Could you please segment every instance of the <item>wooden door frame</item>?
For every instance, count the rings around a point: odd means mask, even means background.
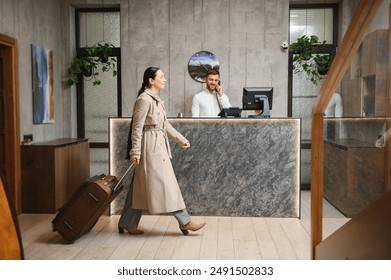
[[[1,50],[4,54],[4,69],[11,69],[11,71],[4,71],[4,86],[6,93],[4,102],[5,104],[5,118],[7,130],[5,142],[8,152],[6,156],[6,169],[7,173],[5,178],[9,187],[9,193],[17,214],[21,213],[21,173],[20,134],[20,123],[19,104],[18,81],[18,55],[17,40],[2,34],[0,34],[0,46]]]
[[[386,131],[388,131],[391,127],[391,5],[390,3],[389,10],[389,19],[388,42],[388,64],[387,93],[387,102],[386,127]],[[385,191],[390,190],[391,190],[391,144],[390,146],[391,141],[389,140],[388,140],[386,145],[385,168]]]

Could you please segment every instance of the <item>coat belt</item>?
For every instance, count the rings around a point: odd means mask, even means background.
[[[160,130],[164,130],[162,129],[156,128],[156,125],[144,125],[143,130],[144,131],[154,130],[155,131]]]
[[[166,148],[168,153],[169,157],[172,158],[171,150],[168,138],[166,132],[163,128],[156,128],[156,126],[154,125],[144,125],[143,130],[143,132],[148,131],[162,131],[165,139]]]

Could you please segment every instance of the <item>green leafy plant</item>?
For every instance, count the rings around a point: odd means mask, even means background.
[[[99,85],[102,83],[98,77],[99,73],[98,69],[102,72],[107,72],[111,70],[113,74],[113,76],[117,76],[116,65],[116,60],[114,57],[110,57],[110,55],[114,46],[109,43],[100,44],[102,43],[98,43],[86,48],[86,56],[76,57],[72,63],[71,67],[68,68],[69,77],[67,82],[69,86],[76,84],[79,80],[80,75],[83,75],[85,77],[90,77],[93,81],[93,85]]]
[[[331,55],[329,54],[317,54],[316,56],[315,54],[314,60],[316,64],[317,70],[320,76],[321,75],[326,75],[332,63],[333,59]]]
[[[300,74],[303,72],[307,74],[308,78],[314,85],[318,85],[321,80],[322,80],[330,67],[332,62],[332,56],[329,54],[318,54],[314,55],[314,49],[323,47],[327,41],[319,42],[318,37],[319,36],[313,35],[310,36],[304,35],[297,39],[297,41],[290,44],[289,50],[293,53],[293,70],[295,74]]]

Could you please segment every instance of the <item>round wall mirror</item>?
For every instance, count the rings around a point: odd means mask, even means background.
[[[188,65],[188,71],[190,75],[195,81],[200,82],[205,82],[205,77],[208,71],[212,69],[219,71],[219,62],[216,56],[212,53],[208,51],[200,51],[191,56],[189,60]]]

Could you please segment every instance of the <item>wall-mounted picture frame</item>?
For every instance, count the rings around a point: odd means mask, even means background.
[[[53,75],[53,51],[47,49],[36,45],[31,44],[31,53],[32,75],[33,110],[33,124],[45,124],[54,122],[54,108]]]

